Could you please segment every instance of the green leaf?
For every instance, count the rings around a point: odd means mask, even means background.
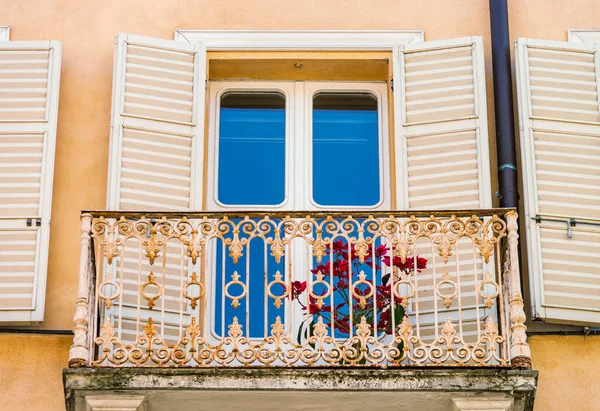
[[[299,328],[297,336],[297,344],[301,345],[302,343],[301,338],[302,340],[302,332],[305,324],[305,320],[304,322],[302,322]]]
[[[404,318],[405,312],[404,308],[400,305],[396,305],[394,311],[394,321],[395,323],[394,328],[396,329],[402,322]],[[400,355],[396,358],[401,358],[403,354],[404,346],[404,342],[402,340],[397,346],[397,347],[400,351]]]
[[[395,306],[394,311],[394,329],[396,329],[402,322],[404,318],[405,312],[403,306],[399,304]]]

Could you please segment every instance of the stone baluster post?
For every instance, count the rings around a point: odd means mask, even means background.
[[[82,214],[81,219],[80,258],[78,284],[78,292],[75,307],[75,312],[73,320],[74,324],[73,332],[74,332],[73,344],[70,348],[69,355],[69,367],[83,367],[89,365],[88,329],[89,319],[89,304],[88,297],[89,283],[88,285],[91,260],[90,256],[91,248],[91,238],[92,214]]]
[[[525,322],[526,318],[524,310],[524,305],[520,282],[520,274],[518,252],[518,227],[517,220],[518,214],[514,211],[510,211],[506,214],[509,257],[509,261],[510,309],[509,315],[511,332],[510,351],[511,364],[515,367],[531,368],[531,354],[527,339]]]

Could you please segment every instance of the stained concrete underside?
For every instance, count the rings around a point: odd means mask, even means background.
[[[512,410],[532,410],[537,382],[537,371],[489,368],[463,369],[371,369],[365,368],[343,369],[262,368],[248,369],[222,368],[199,369],[183,368],[73,368],[63,370],[66,402],[68,411],[86,410],[86,396],[111,395],[144,395],[144,411],[172,410],[183,411],[204,411],[313,410],[317,411],[334,410],[354,411],[407,410],[447,411],[452,409],[452,399],[468,397],[489,397],[514,400]]]

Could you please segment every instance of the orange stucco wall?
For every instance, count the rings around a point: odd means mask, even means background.
[[[11,40],[63,40],[63,52],[50,251],[44,329],[70,329],[76,290],[79,238],[79,214],[81,209],[102,209],[105,205],[114,36],[121,31],[172,40],[174,29],[423,29],[427,41],[473,35],[483,35],[486,51],[492,171],[495,163],[488,0],[192,0],[24,0],[18,1],[0,0],[0,24],[11,25]],[[0,335],[0,409],[63,409],[60,369],[67,361],[68,337]],[[536,407],[538,411],[571,409],[586,410],[600,409],[597,378],[583,368],[597,369],[600,361],[600,338],[552,337],[532,338],[534,365],[541,373]],[[568,28],[600,28],[600,0],[522,0],[509,2],[511,37],[530,37],[566,41]],[[571,407],[574,401],[580,401],[578,407]]]
[[[532,351],[532,367],[539,371],[538,389],[535,402],[535,411],[581,410],[590,411],[600,410],[600,336],[589,336],[585,338],[581,336],[533,336],[528,340]]]
[[[27,410],[36,411],[52,411],[65,409],[62,379],[62,369],[68,361],[68,350],[73,338],[66,336],[30,335],[21,334],[14,335],[5,334],[0,336],[0,410],[7,411]]]

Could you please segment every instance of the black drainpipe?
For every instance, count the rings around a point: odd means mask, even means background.
[[[498,195],[500,202],[500,207],[518,207],[519,200],[514,127],[512,84],[507,0],[490,0],[490,13],[492,48],[492,57],[495,113],[496,137],[499,189]]]

